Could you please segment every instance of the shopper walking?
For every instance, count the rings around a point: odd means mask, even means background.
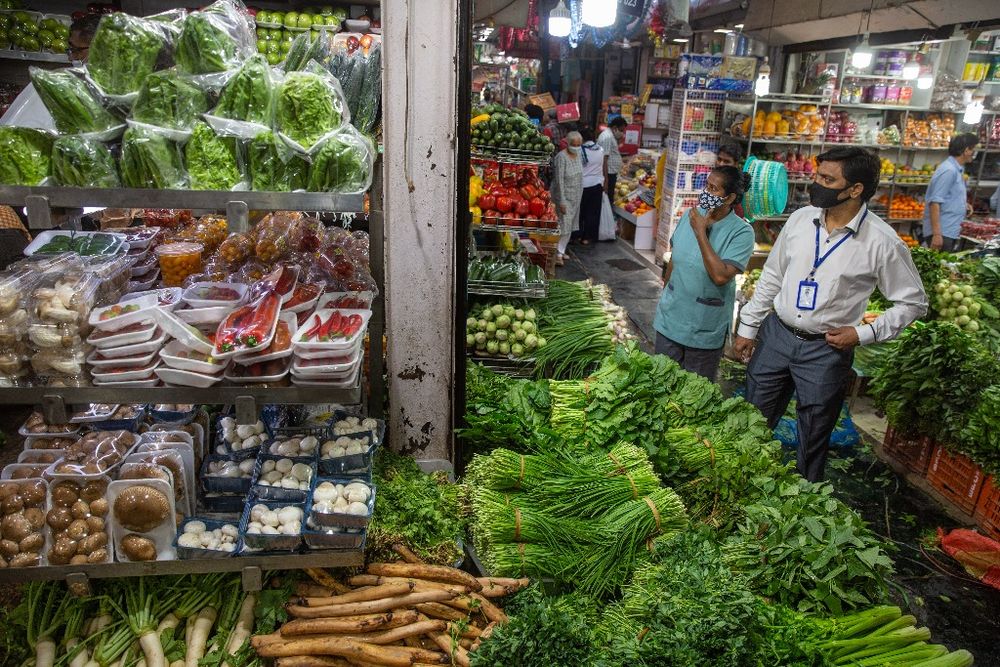
[[[968,203],[965,181],[963,177],[965,165],[971,163],[975,158],[978,139],[975,134],[968,133],[959,135],[951,139],[948,149],[949,157],[938,166],[933,175],[925,195],[925,208],[922,231],[923,243],[932,249],[952,252],[957,250],[960,239],[961,225],[967,214],[971,214],[971,207]]]
[[[580,210],[580,205],[583,193],[582,135],[578,132],[571,132],[566,136],[567,145],[565,149],[556,154],[553,163],[553,177],[551,189],[551,195],[556,207],[559,221],[560,237],[557,248],[556,264],[562,265],[566,258],[566,249],[576,228]]]
[[[796,392],[799,442],[797,457],[798,471],[811,482],[823,479],[829,441],[841,410],[855,346],[890,340],[927,311],[927,299],[909,251],[893,229],[868,209],[867,203],[877,189],[881,166],[875,153],[855,147],[838,147],[817,156],[818,168],[809,191],[811,205],[793,212],[778,237],[764,267],[751,301],[743,308],[734,345],[736,356],[748,362],[747,399],[760,409],[773,429],[787,408],[791,395]],[[875,286],[894,304],[871,324],[860,324]]]
[[[613,202],[619,172],[623,165],[622,157],[619,146],[624,137],[627,124],[624,118],[618,116],[610,121],[607,127],[598,136],[597,143],[604,150],[606,165],[605,170],[607,175],[606,184],[606,193]]]
[[[547,121],[542,131],[543,134],[551,139],[553,144],[559,149],[565,148],[564,143],[566,135],[566,129],[557,121],[557,113],[554,109],[547,113]]]
[[[667,269],[666,286],[661,294],[654,321],[656,333],[655,352],[671,357],[685,369],[714,381],[732,319],[735,297],[735,276],[744,271],[754,248],[754,231],[748,223],[733,212],[734,205],[740,202],[750,183],[750,176],[735,167],[716,167],[709,175],[706,188],[699,197],[699,206],[684,213],[671,239],[671,259]]]
[[[580,206],[580,227],[576,235],[582,245],[587,245],[598,242],[602,202],[606,180],[606,163],[604,159],[604,151],[594,140],[593,130],[589,128],[584,128],[580,131],[584,141],[581,147],[582,172],[582,181],[583,191]]]

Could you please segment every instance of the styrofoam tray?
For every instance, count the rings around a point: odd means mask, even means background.
[[[118,358],[109,358],[97,359],[97,355],[103,355],[101,350],[95,350],[87,357],[86,362],[93,368],[99,369],[106,368],[143,368],[149,365],[157,354],[157,350],[153,349],[147,353],[143,353],[133,356]]]
[[[150,388],[159,386],[160,382],[158,378],[154,377],[149,379],[132,381],[114,382],[102,382],[95,379],[93,383],[96,386],[112,387],[121,389],[130,388]]]
[[[236,306],[220,306],[200,308],[186,308],[175,311],[176,316],[185,322],[192,325],[207,325],[205,324],[218,325]]]
[[[343,315],[349,316],[358,315],[362,318],[362,323],[358,331],[350,337],[322,343],[300,341],[301,337],[310,330],[315,323],[314,318],[318,316],[322,321],[333,315],[336,309],[322,309],[315,312],[298,331],[296,337],[293,341],[293,347],[297,350],[316,351],[327,350],[325,351],[351,350],[359,340],[363,339],[367,329],[368,323],[372,315],[372,310],[338,310]]]
[[[300,366],[300,359],[296,359],[291,370],[294,376],[301,379],[347,379],[356,371],[357,367],[361,362],[362,358],[360,356],[355,359],[346,363],[340,363],[312,366]]]
[[[118,480],[110,482],[108,490],[108,497],[110,510],[109,515],[110,536],[114,549],[115,559],[119,562],[131,562],[120,548],[121,539],[134,532],[123,527],[116,518],[113,509],[116,501],[121,492],[130,487],[140,485],[149,486],[158,490],[166,497],[169,507],[167,518],[151,531],[146,533],[134,533],[153,540],[157,549],[157,560],[172,560],[176,559],[173,543],[176,530],[174,518],[176,514],[173,489],[166,483],[161,480],[153,479],[151,480]]]
[[[281,318],[280,310],[277,318],[275,318],[268,333],[262,341],[253,349],[266,350],[273,340],[278,324]],[[241,353],[246,353],[246,349],[243,348],[227,352],[218,352],[213,345],[211,352],[214,357],[228,360]],[[222,321],[218,326],[222,326]],[[217,326],[216,332],[219,331]]]
[[[291,361],[289,359],[283,363],[283,371],[279,374],[268,376],[241,376],[239,377],[231,375],[236,366],[235,364],[228,366],[224,376],[226,380],[235,384],[253,384],[275,382],[281,380],[287,376],[291,367]]]
[[[213,345],[205,335],[191,325],[178,318],[174,313],[163,310],[157,310],[157,320],[165,332],[177,340],[186,347],[207,354],[213,354]]]
[[[161,331],[158,336],[148,341],[118,347],[98,349],[103,357],[110,359],[118,359],[142,354],[144,355],[157,352],[163,346],[167,339],[167,334]]]
[[[310,300],[294,306],[286,307],[284,303],[282,309],[285,311],[292,313],[299,313],[313,310],[320,299],[324,296],[324,292],[326,285],[326,281],[320,281],[316,283],[310,283],[308,284],[319,288],[316,297]],[[300,286],[301,285],[297,285],[296,289]],[[292,300],[290,296],[289,301]]]
[[[83,437],[78,433],[75,432],[70,434],[57,435],[41,434],[34,434],[25,436],[23,447],[23,451],[49,451],[60,452],[64,451],[65,447],[35,447],[34,444],[39,440],[65,439],[73,442]]]
[[[158,262],[154,254],[149,256],[147,252],[147,256],[141,258],[131,269],[131,277],[148,279],[148,274],[158,268]]]
[[[0,480],[10,480],[19,482],[25,479],[40,478],[44,475],[51,464],[45,463],[33,463],[20,462],[8,464],[0,470]],[[23,470],[31,471],[29,477],[14,480],[12,477],[14,473]],[[47,528],[44,532],[48,532]]]
[[[90,409],[85,414],[76,414],[70,418],[70,422],[75,424],[93,422],[99,422],[108,420],[119,409],[119,404],[90,404]],[[108,409],[99,413],[93,413],[92,411],[95,405],[106,405]]]
[[[356,370],[347,380],[341,381],[323,381],[311,379],[300,378],[293,375],[291,379],[292,383],[298,386],[313,386],[349,389],[358,385],[361,365],[359,364]]]
[[[129,246],[126,241],[124,235],[101,231],[87,232],[89,231],[75,231],[71,232],[63,230],[45,230],[37,234],[29,245],[24,248],[23,253],[26,256],[31,256],[55,237],[60,236],[73,236],[78,237],[102,235],[112,236],[120,240],[124,246],[124,250],[128,250]]]
[[[199,456],[203,456],[206,449],[205,434],[204,429],[200,423],[195,421],[185,426],[194,431],[194,435],[180,428],[176,425],[168,424],[154,424],[150,427],[149,432],[172,431],[186,433],[192,438],[192,445],[195,451]]]
[[[178,287],[171,287],[131,293],[122,296],[118,303],[123,303],[129,300],[140,298],[149,295],[156,295],[160,307],[170,310],[174,310],[181,301],[183,290]]]
[[[160,231],[161,227],[130,227],[112,228],[105,230],[106,232],[119,234],[123,235],[132,249],[147,249]]]
[[[160,350],[160,356],[168,367],[179,370],[192,372],[212,376],[217,375],[226,369],[228,364],[224,361],[220,364],[216,364],[184,358],[176,355],[188,349],[179,341],[175,340],[167,344],[164,348]]]
[[[291,342],[288,348],[284,351],[262,354],[258,352],[252,353],[238,353],[234,355],[233,360],[236,364],[245,365],[250,365],[283,358],[291,356],[293,352]],[[297,317],[292,311],[284,311],[279,316],[279,321],[284,321],[288,325],[290,336],[290,341],[294,341],[297,331]]]
[[[48,466],[55,462],[55,460],[61,457],[62,450],[27,449],[22,451],[18,454],[17,463],[23,463]],[[54,459],[50,461],[44,461],[40,459],[44,456],[46,458],[50,458]]]
[[[336,305],[336,301],[344,297],[351,297],[364,302],[369,310],[374,299],[374,294],[370,291],[363,291],[359,292],[329,292],[321,296],[316,307],[318,309],[341,308],[341,306]]]
[[[106,473],[97,475],[89,476],[85,479],[76,476],[68,475],[53,476],[49,483],[47,494],[46,513],[48,519],[48,513],[56,506],[52,498],[52,491],[57,485],[67,482],[71,483],[75,486],[78,495],[89,482],[102,482],[106,487],[110,485],[110,476]],[[111,506],[108,502],[108,510],[101,517],[104,521],[104,530],[95,532],[104,532],[108,542],[105,548],[107,552],[107,558],[102,563],[113,562],[113,548],[111,544],[110,523]],[[53,529],[47,525],[47,538],[49,543],[53,543]],[[107,501],[108,493],[106,488],[103,498]],[[88,537],[95,533],[88,530]]]
[[[76,424],[68,424],[64,426],[70,426],[69,430],[61,432],[36,432],[34,433],[25,429],[26,421],[19,429],[18,433],[24,437],[71,437],[77,434],[80,430],[80,425]]]
[[[207,375],[166,367],[162,367],[155,371],[156,375],[164,382],[169,385],[203,388],[211,387],[221,381],[223,377],[221,373],[217,375]]]
[[[157,329],[156,323],[152,323],[147,326],[142,326],[142,328],[131,332],[124,332],[114,335],[97,337],[97,332],[92,333],[86,340],[87,343],[101,350],[124,347],[147,342],[153,339]]]
[[[155,443],[154,446],[137,446],[134,452],[125,460],[126,464],[130,459],[134,461],[143,455],[165,453],[175,453],[180,459],[183,476],[184,506],[181,510],[185,515],[189,516],[193,513],[196,503],[194,487],[195,481],[195,474],[194,470],[195,462],[193,447],[187,443]],[[154,443],[145,443],[149,445]]]
[[[105,383],[126,382],[138,380],[144,380],[152,376],[156,368],[160,365],[160,361],[157,360],[148,366],[120,373],[101,373],[96,369],[90,369],[95,381]]]
[[[136,299],[127,301],[123,304],[120,303],[92,310],[88,320],[90,325],[104,331],[118,331],[132,324],[139,322],[148,322],[152,323],[154,312],[158,307],[158,298],[154,295],[147,295]],[[102,314],[122,305],[126,307],[138,306],[138,309],[109,319],[101,320]]]
[[[216,282],[196,282],[184,290],[183,300],[194,308],[209,308],[223,306],[228,306],[230,310],[242,304],[246,297],[247,289],[247,285],[240,283]],[[234,300],[220,300],[200,298],[196,296],[198,289],[223,288],[232,290],[238,293],[238,298]]]
[[[363,338],[359,338],[356,342],[352,349],[335,351],[325,350],[314,350],[300,349],[294,351],[297,358],[310,360],[334,357],[353,360],[361,356],[363,348]]]

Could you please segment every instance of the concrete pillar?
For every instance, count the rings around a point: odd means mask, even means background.
[[[450,460],[453,376],[456,210],[456,147],[458,0],[383,0],[384,85],[383,104],[387,367],[390,405],[388,415],[391,447],[420,460]]]

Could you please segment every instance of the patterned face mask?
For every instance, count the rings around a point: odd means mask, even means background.
[[[707,211],[710,211],[723,205],[725,198],[720,196],[714,195],[706,191],[700,192],[699,201],[699,207]]]

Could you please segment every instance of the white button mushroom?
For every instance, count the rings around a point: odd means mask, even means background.
[[[252,521],[260,521],[262,517],[268,510],[267,506],[263,504],[258,503],[251,508],[251,512],[250,517]]]
[[[278,460],[275,464],[275,469],[284,474],[290,472],[294,464],[290,459],[284,458]]]
[[[311,468],[309,465],[302,463],[295,463],[290,470],[291,475],[298,481],[310,481],[312,474]]]
[[[262,534],[267,535],[279,535],[279,530],[275,527],[269,525],[265,525],[262,530]]]

